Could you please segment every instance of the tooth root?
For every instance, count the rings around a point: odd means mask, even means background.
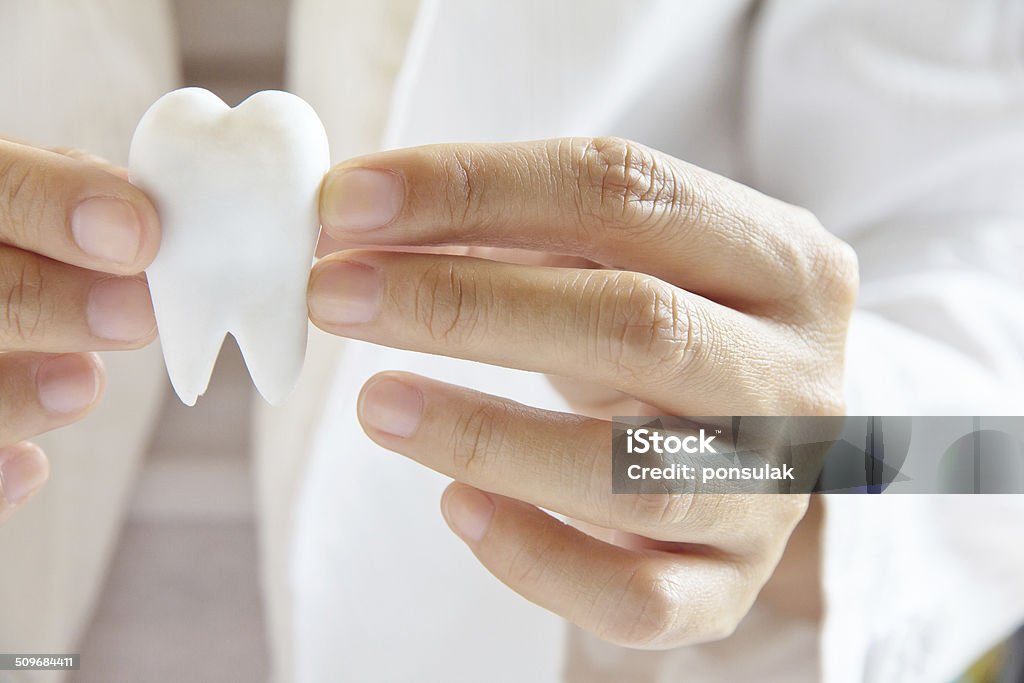
[[[186,406],[194,406],[198,398],[207,390],[215,363],[227,332],[220,325],[223,315],[209,307],[209,294],[185,283],[170,282],[165,288],[162,276],[150,272],[149,279],[154,298],[171,304],[166,305],[158,322],[160,340],[169,376],[175,392]]]
[[[305,289],[287,294],[280,291],[269,291],[255,299],[266,303],[258,309],[252,309],[232,327],[231,333],[235,337],[254,383],[261,396],[271,405],[281,405],[291,393],[300,375],[307,343],[308,323],[305,300]],[[277,331],[274,335],[267,335],[268,327]]]

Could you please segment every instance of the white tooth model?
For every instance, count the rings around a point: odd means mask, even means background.
[[[304,360],[307,338],[306,286],[319,229],[318,191],[329,164],[328,140],[322,124],[310,105],[294,95],[278,91],[258,92],[233,109],[208,90],[187,87],[164,95],[149,108],[136,129],[130,150],[129,178],[153,199],[161,220],[162,242],[156,259],[147,271],[164,358],[173,387],[181,400],[191,407],[206,390],[219,350],[227,333],[235,336],[257,390],[268,402],[277,406],[286,399],[297,381]]]

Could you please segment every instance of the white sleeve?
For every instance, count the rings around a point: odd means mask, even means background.
[[[1024,231],[1024,212],[1018,217],[978,214],[915,219],[900,217],[851,239],[861,260],[861,291],[848,336],[846,375],[847,402],[851,414],[961,415],[1021,414],[1024,383]]]
[[[812,209],[826,226],[854,245],[860,255],[862,288],[849,336],[846,373],[849,410],[854,414],[1021,414],[1024,383],[1024,12],[1021,4],[986,0],[902,0],[786,0],[762,6],[751,51],[747,130],[751,152],[749,181],[766,192]],[[1024,501],[1021,496],[949,497],[919,496],[831,496],[827,498],[823,564],[826,612],[821,648],[824,681],[950,681],[973,659],[1024,619],[1024,554],[1006,539],[1019,537]]]

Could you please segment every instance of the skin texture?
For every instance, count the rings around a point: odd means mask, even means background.
[[[856,261],[851,250],[826,232],[809,213],[633,143],[615,139],[572,139],[513,144],[433,146],[374,155],[343,163],[325,179],[321,210],[325,227],[340,249],[317,264],[310,278],[310,317],[324,329],[348,337],[546,373],[571,402],[577,414],[552,413],[407,374],[385,373],[369,380],[360,397],[360,419],[373,440],[456,479],[441,501],[446,519],[488,569],[522,595],[610,641],[641,648],[663,648],[724,637],[733,631],[761,589],[783,608],[813,616],[818,610],[812,581],[792,578],[815,575],[817,513],[797,527],[808,506],[807,496],[611,496],[607,456],[608,417],[615,414],[841,414],[841,384],[844,331],[856,293]],[[52,152],[0,140],[0,523],[39,489],[49,470],[44,454],[25,439],[85,417],[103,394],[103,369],[93,351],[137,348],[156,333],[142,271],[156,253],[160,230],[153,205],[116,170],[81,154]],[[133,255],[119,261],[88,253],[76,240],[76,208],[96,197],[124,202],[106,225],[138,222]],[[374,169],[357,194],[341,178],[354,169]],[[782,572],[768,582],[792,536]],[[115,241],[92,210],[106,246]],[[811,598],[799,604],[786,597],[801,590]],[[565,524],[540,508],[571,517]],[[330,269],[352,263],[339,278]]]
[[[139,274],[154,257],[160,240],[157,214],[147,198],[127,182],[125,173],[87,155],[71,151],[48,151],[0,139],[0,524],[29,499],[45,481],[49,470],[44,453],[25,439],[80,420],[95,407],[103,393],[105,379],[102,364],[93,351],[131,349],[146,345],[156,336],[145,278]],[[120,255],[111,249],[120,244]]]
[[[852,249],[827,232],[810,213],[641,145],[618,139],[575,138],[508,144],[431,146],[381,153],[345,162],[329,173],[320,198],[324,228],[342,250],[321,259],[310,276],[310,318],[327,332],[390,346],[546,373],[570,401],[577,414],[554,413],[405,373],[383,373],[368,380],[359,399],[360,420],[371,440],[455,479],[441,501],[446,520],[488,570],[525,597],[611,642],[639,648],[666,648],[722,638],[732,633],[770,578],[808,505],[809,496],[673,495],[611,496],[608,417],[618,414],[725,415],[836,415],[844,412],[841,384],[846,329],[857,291],[857,262]],[[786,559],[790,581],[773,581],[765,595],[782,606],[786,591],[814,592],[817,514],[800,530]],[[789,609],[812,617],[820,607],[813,596]],[[545,509],[575,520],[567,525]],[[813,580],[792,583],[802,572]]]

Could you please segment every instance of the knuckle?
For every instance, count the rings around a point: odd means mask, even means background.
[[[820,289],[831,303],[834,309],[847,314],[853,310],[859,289],[859,261],[855,250],[848,244],[830,235],[827,244],[821,248],[817,261]]]
[[[687,517],[693,504],[693,494],[651,493],[638,493],[634,494],[614,496],[611,519],[609,521],[611,526],[628,526],[646,529],[678,527]]]
[[[501,451],[505,442],[506,418],[501,408],[488,404],[480,404],[457,418],[452,429],[451,439],[453,474],[456,479],[479,482],[493,477],[494,455]]]
[[[690,630],[689,616],[683,608],[684,590],[676,573],[653,563],[644,563],[633,569],[626,578],[619,601],[622,608],[614,611],[602,628],[602,636],[617,643],[638,648],[653,648],[668,646]]]
[[[787,403],[790,407],[789,412],[794,415],[815,416],[829,416],[844,415],[848,412],[840,379],[838,377],[829,382],[823,381],[810,383],[806,382]]]
[[[806,299],[819,300],[825,303],[830,311],[846,314],[853,310],[859,286],[859,267],[857,254],[851,246],[828,232],[813,213],[801,207],[788,207],[789,213],[788,224],[794,228],[791,232],[808,236],[801,242],[787,241],[784,246],[787,253],[783,260],[788,266],[795,292]]]
[[[810,494],[785,494],[777,496],[778,500],[774,501],[774,508],[775,512],[784,524],[794,527],[807,513],[810,502]]]
[[[443,204],[443,215],[453,224],[466,224],[472,216],[475,219],[485,214],[477,209],[481,203],[480,192],[484,184],[476,182],[480,165],[471,149],[460,148],[452,150],[440,162],[441,176],[443,180],[443,190],[441,196]]]
[[[610,365],[617,373],[624,372],[634,374],[650,382],[652,377],[671,375],[701,352],[706,321],[675,288],[650,276],[629,272],[620,272],[610,275],[599,275],[589,283],[593,290],[590,294],[593,305],[591,327],[594,337],[589,343],[593,347],[591,353],[604,364]]]
[[[26,160],[16,158],[0,159],[0,225],[17,240],[28,236],[28,232],[41,223],[51,192],[43,169]]]
[[[527,542],[520,546],[508,561],[505,572],[508,584],[520,590],[528,590],[535,586],[543,585],[546,571],[558,564],[556,557],[559,547],[557,541],[551,537],[544,540],[535,540]]]
[[[623,503],[619,500],[630,497],[622,495],[611,495],[609,504],[609,493],[612,489],[611,480],[612,476],[610,463],[607,457],[608,449],[607,434],[599,434],[595,431],[594,436],[581,438],[578,456],[566,458],[569,468],[564,480],[569,490],[579,491],[581,496],[581,506],[586,512],[585,516],[597,520],[606,518],[605,528],[613,528],[617,525],[611,521],[623,516],[615,506]],[[586,434],[586,430],[580,430],[582,434]]]
[[[717,616],[713,616],[704,622],[701,627],[701,632],[690,641],[693,644],[712,642],[724,640],[732,636],[738,627],[743,616],[733,617],[726,614],[720,614]]]
[[[44,277],[39,263],[33,258],[18,258],[14,264],[7,259],[0,258],[0,282],[2,286],[0,293],[3,298],[3,326],[0,330],[0,338],[8,345],[20,342],[25,342],[37,335],[46,323],[47,310],[44,293]]]
[[[698,533],[714,528],[722,519],[721,496],[709,493],[639,493],[613,497],[611,526],[626,526],[646,531],[658,530],[662,536],[666,531]]]
[[[698,644],[723,640],[732,636],[751,609],[764,582],[752,575],[750,566],[732,561],[722,561],[716,566],[720,573],[718,586],[724,584],[730,586],[729,595],[723,599],[720,588],[709,586],[705,592],[696,598],[693,613],[693,627],[689,633],[687,644]]]
[[[634,609],[628,635],[630,644],[635,647],[654,649],[696,644],[726,639],[732,635],[750,608],[756,592],[750,592],[749,579],[737,568],[719,564],[719,568],[733,569],[722,581],[731,586],[731,595],[723,600],[720,583],[706,585],[699,592],[695,589],[697,585],[690,581],[685,569],[675,568],[654,569],[643,572],[633,591],[632,599],[639,607]]]
[[[661,161],[653,151],[630,141],[614,137],[600,137],[583,142],[583,150],[578,156],[576,174],[581,218],[595,219],[604,224],[645,229],[656,229],[666,227],[662,218],[668,214],[665,209],[680,203],[683,186],[669,165]]]
[[[599,626],[597,635],[620,644],[641,649],[659,649],[722,640],[732,635],[750,608],[758,591],[751,590],[751,580],[739,566],[719,563],[718,568],[728,572],[715,582],[693,581],[687,568],[648,561],[635,567],[626,574],[624,582],[611,582],[605,591],[615,590],[621,593],[610,600],[620,608],[608,612],[609,616]],[[731,585],[730,595],[723,597],[721,585]]]
[[[481,292],[489,289],[485,276],[463,277],[452,261],[435,263],[423,271],[415,287],[413,318],[435,343],[467,347],[479,342],[486,331],[482,324]]]

